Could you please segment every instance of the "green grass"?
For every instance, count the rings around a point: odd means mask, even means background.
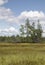
[[[0,43],[0,65],[45,65],[45,44],[34,44],[32,43],[33,44],[27,43],[19,43],[15,44],[9,43],[11,44],[7,43]]]

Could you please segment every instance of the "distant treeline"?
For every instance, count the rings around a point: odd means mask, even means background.
[[[45,42],[45,38],[41,38],[41,40],[40,41],[36,41],[36,40],[35,38],[35,42],[33,42],[30,36],[28,39],[25,37],[21,37],[18,35],[16,36],[7,36],[9,37],[5,36],[0,36],[0,42],[8,43],[44,43]]]
[[[42,37],[42,35],[43,31],[39,20],[38,20],[36,25],[33,21],[32,24],[30,23],[29,19],[26,19],[26,21],[24,25],[21,25],[19,31],[20,29],[20,31],[19,35],[14,36],[16,35],[10,36],[0,36],[0,42],[4,42],[15,43],[36,43],[45,42],[45,38]]]

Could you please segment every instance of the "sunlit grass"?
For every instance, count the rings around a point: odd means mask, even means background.
[[[45,65],[45,44],[34,44],[32,43],[33,44],[27,43],[21,43],[23,44],[19,43],[15,44],[11,43],[0,43],[0,65]]]

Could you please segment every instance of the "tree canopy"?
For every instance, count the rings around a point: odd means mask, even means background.
[[[7,36],[0,36],[0,42],[7,42],[11,43],[9,42],[16,43],[18,42],[19,43],[28,43],[32,42],[35,43],[43,41],[42,40],[42,34],[43,32],[42,27],[39,20],[37,21],[37,25],[35,25],[35,22],[32,22],[32,25],[30,22],[31,22],[28,18],[27,20],[26,18],[25,25],[20,25],[20,30],[19,28],[20,32],[20,35],[18,35],[14,36],[16,35],[10,36],[5,37]],[[37,28],[36,29],[36,27],[37,27]]]

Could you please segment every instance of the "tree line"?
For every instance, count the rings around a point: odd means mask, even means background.
[[[29,42],[34,43],[42,42],[42,38],[44,41],[44,37],[43,39],[42,36],[43,31],[39,20],[37,21],[37,25],[35,25],[35,22],[30,23],[29,19],[26,19],[25,24],[24,25],[20,25],[20,30],[19,28],[20,32],[19,35],[14,36],[16,35],[8,36],[0,36],[0,42],[10,42],[8,43],[12,42],[13,43],[18,43],[16,42],[21,43],[31,43]]]

